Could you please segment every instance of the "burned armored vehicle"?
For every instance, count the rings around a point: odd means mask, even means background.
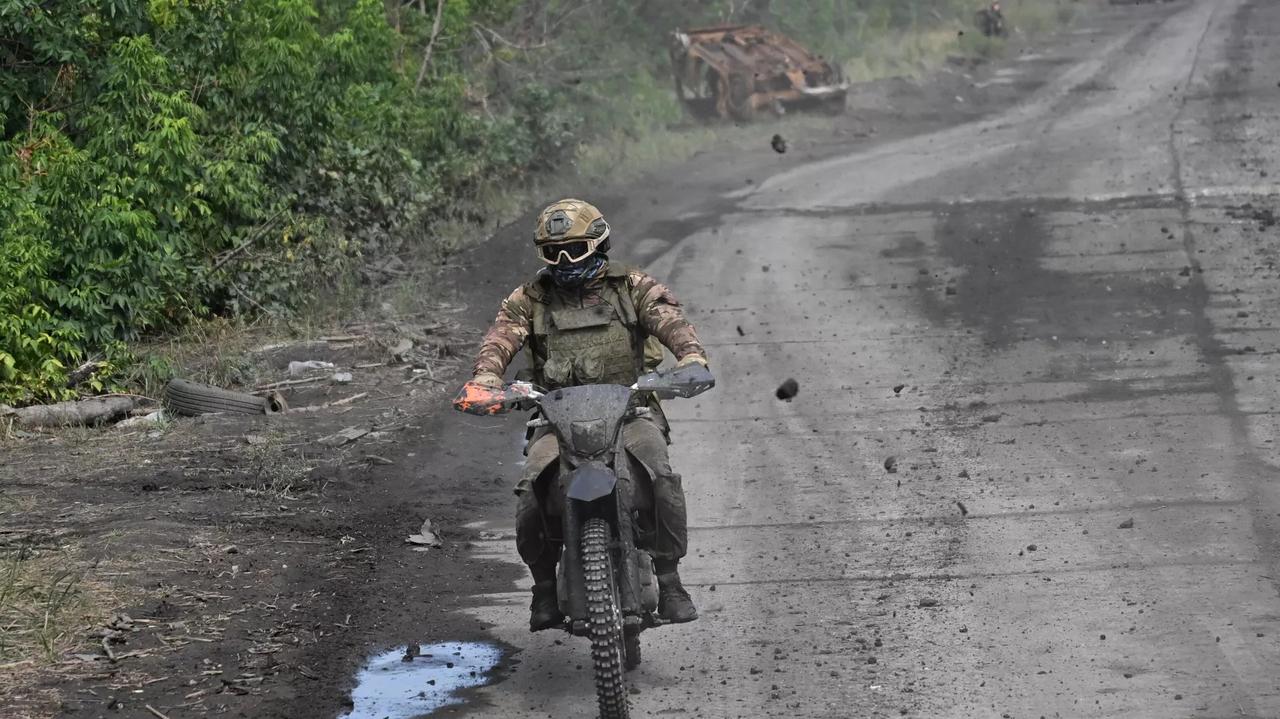
[[[678,97],[694,117],[748,120],[761,111],[780,113],[791,107],[814,107],[837,113],[844,110],[847,86],[838,68],[823,58],[815,55],[788,37],[759,26],[722,26],[675,32],[670,52]]]

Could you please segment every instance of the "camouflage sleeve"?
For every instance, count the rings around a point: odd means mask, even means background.
[[[513,359],[523,346],[532,329],[532,302],[523,287],[517,289],[502,303],[495,321],[483,338],[473,369],[473,375],[488,371],[501,377]]]
[[[633,271],[627,276],[639,319],[644,329],[669,349],[679,361],[689,355],[699,355],[706,359],[707,353],[697,336],[695,329],[685,316],[680,303],[668,288],[644,272]]]

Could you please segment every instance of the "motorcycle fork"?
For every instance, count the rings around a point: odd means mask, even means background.
[[[582,564],[581,547],[581,528],[587,518],[604,517],[614,529],[611,546],[616,579],[618,583],[620,608],[625,616],[638,618],[643,615],[638,569],[635,553],[635,530],[629,494],[632,490],[629,465],[621,436],[617,443],[612,464],[617,480],[614,491],[608,496],[589,503],[566,499],[562,520],[563,575],[566,586],[568,617],[576,635],[579,625],[585,632],[587,615],[585,581]],[[562,471],[569,471],[567,466],[563,466]]]
[[[579,502],[566,499],[562,519],[563,554],[561,571],[565,587],[568,606],[567,612],[574,635],[579,634],[578,627],[582,625],[584,632],[587,616],[585,582],[581,552],[581,531],[582,521]]]
[[[643,613],[635,544],[636,533],[635,522],[631,505],[631,494],[637,489],[633,486],[628,457],[620,436],[614,458],[614,468],[618,478],[618,484],[613,495],[617,553],[617,568],[621,610],[625,617],[640,617]]]

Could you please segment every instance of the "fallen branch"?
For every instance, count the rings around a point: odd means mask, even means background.
[[[167,716],[148,704],[144,705],[145,709],[159,719],[170,719]]]
[[[363,392],[346,398],[329,403],[328,406],[342,406],[359,400],[367,397],[369,392]]]
[[[322,383],[330,378],[326,377],[317,377],[286,380],[255,386],[255,393],[264,392],[276,389],[288,387],[295,387],[303,385]]]
[[[137,400],[131,397],[113,396],[109,397],[26,407],[14,409],[8,408],[0,410],[0,416],[11,416],[16,426],[26,428],[45,427],[90,426],[109,423],[129,414],[137,404]]]

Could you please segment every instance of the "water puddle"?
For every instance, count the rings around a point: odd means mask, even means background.
[[[404,647],[382,653],[369,659],[357,675],[352,697],[353,709],[339,719],[416,719],[449,705],[460,703],[459,690],[486,684],[488,672],[494,668],[501,658],[501,650],[490,644],[465,642],[424,645],[417,647],[417,655],[409,658]]]

